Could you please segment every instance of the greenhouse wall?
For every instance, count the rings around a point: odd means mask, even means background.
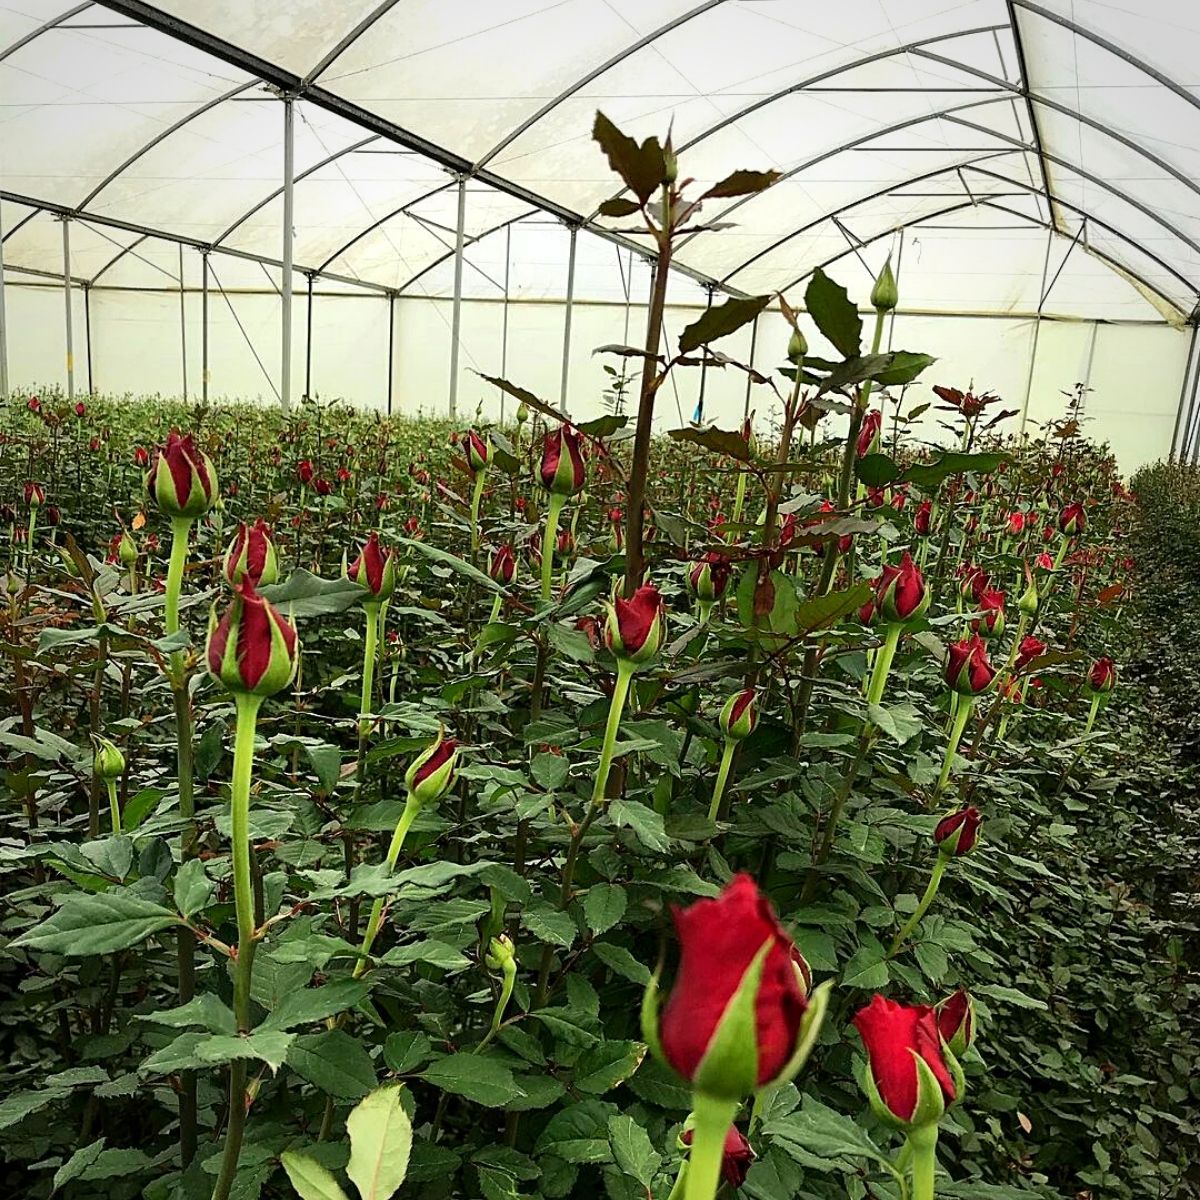
[[[939,360],[910,391],[926,399],[930,383],[995,392],[1019,410],[1028,391],[1028,428],[1062,415],[1066,391],[1082,381],[1090,388],[1085,409],[1089,435],[1111,443],[1125,472],[1169,453],[1192,333],[1160,323],[1041,319],[1027,317],[899,313],[885,336],[893,348],[928,352]],[[394,320],[392,403],[394,412],[436,414],[448,411],[453,303],[450,299],[346,294],[317,290],[313,301],[311,383],[314,395],[387,410],[389,308]],[[95,288],[73,290],[76,388],[87,391],[90,347],[91,386],[106,393],[180,395],[184,386],[184,342],[188,394],[199,399],[202,379],[202,300],[198,291],[185,292],[183,329],[179,293]],[[552,403],[560,403],[566,306],[560,301],[463,300],[457,409],[466,419],[480,404],[488,417],[500,416],[502,397],[478,374],[501,375]],[[274,292],[209,292],[209,397],[276,403],[280,370],[280,299]],[[606,365],[623,367],[634,381],[639,360],[592,353],[598,346],[641,342],[645,306],[581,300],[573,304],[566,408],[579,420],[608,411]],[[5,290],[9,329],[10,380],[13,386],[66,385],[64,306],[61,286],[8,280]],[[740,423],[747,404],[746,375],[727,367],[703,371],[703,420],[728,428]],[[679,368],[660,395],[655,418],[662,431],[696,418],[702,372]],[[307,295],[299,288],[295,297],[292,375],[295,397],[306,388]],[[762,320],[754,348],[754,364],[763,371],[784,361],[783,322]],[[668,307],[663,344],[674,345],[680,331],[704,310],[700,303]],[[752,333],[744,329],[721,344],[726,355],[749,363]],[[767,388],[754,387],[749,406],[763,419],[778,407]],[[936,410],[930,408],[913,427],[918,436],[935,440],[940,436]],[[901,411],[922,402],[909,395]]]

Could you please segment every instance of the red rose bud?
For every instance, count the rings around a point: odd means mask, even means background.
[[[876,600],[872,598],[862,605],[858,611],[858,618],[861,624],[868,628],[873,627],[878,618],[878,611]]]
[[[975,846],[982,820],[979,810],[973,806],[956,811],[941,819],[936,826],[934,832],[934,841],[940,853],[949,856],[962,856],[970,852]]]
[[[1116,687],[1117,676],[1114,664],[1111,658],[1101,657],[1092,664],[1088,676],[1088,688],[1094,694],[1108,694]]]
[[[40,411],[41,405],[40,399],[38,397],[34,396],[27,401],[27,407],[29,411],[37,413],[36,412]]]
[[[671,1067],[702,1094],[736,1101],[765,1086],[788,1081],[799,1068],[808,1045],[815,1039],[823,1003],[808,1004],[792,956],[793,946],[770,905],[748,874],[735,875],[718,899],[703,899],[673,913],[681,950],[679,970],[660,1020],[651,1002],[643,1006],[643,1021],[647,1037]]]
[[[665,616],[662,598],[654,585],[647,584],[638,588],[632,598],[628,600],[618,596],[608,608],[604,634],[606,645],[615,656],[638,665],[649,663],[656,657],[663,641],[665,630]]]
[[[450,790],[456,779],[459,745],[454,739],[445,737],[440,732],[438,738],[427,747],[412,763],[405,774],[405,784],[411,794],[423,805],[438,801]]]
[[[979,605],[983,615],[972,623],[972,630],[982,638],[999,637],[1003,635],[1005,627],[1005,598],[1002,592],[990,588],[981,595]]]
[[[146,479],[146,489],[163,513],[171,517],[197,518],[208,511],[217,500],[218,490],[215,470],[207,455],[196,448],[192,435],[182,435],[172,430],[165,445],[156,451]]]
[[[389,600],[395,590],[396,576],[395,554],[393,550],[383,551],[377,532],[372,532],[357,558],[347,568],[347,577],[364,588],[368,592],[367,603]]]
[[[140,446],[135,449],[133,457],[135,466],[142,469],[148,467],[150,462],[150,455],[146,448]]]
[[[45,487],[34,481],[26,481],[23,490],[25,504],[31,508],[39,508],[45,503],[46,497]]]
[[[1007,530],[1009,534],[1015,536],[1019,535],[1023,532],[1025,525],[1025,515],[1021,512],[1017,511],[1009,514],[1007,520]]]
[[[1014,665],[1015,670],[1022,671],[1036,659],[1045,654],[1048,648],[1047,644],[1033,635],[1026,635],[1020,643]]]
[[[255,587],[270,585],[276,582],[279,574],[276,550],[271,539],[269,527],[260,518],[252,527],[243,521],[227,550],[223,566],[224,575],[229,584],[236,585],[248,577]]]
[[[936,1008],[938,1030],[944,1043],[956,1058],[960,1058],[971,1046],[975,1038],[976,1026],[973,998],[960,987],[956,992],[939,1003]]]
[[[489,467],[491,452],[491,446],[487,438],[472,429],[464,437],[466,448],[466,456],[472,475],[485,471]]]
[[[1036,557],[1035,564],[1039,569],[1049,571],[1053,569],[1053,560],[1048,552],[1042,552]],[[1051,534],[1051,530],[1047,527],[1045,531],[1047,535]]]
[[[512,545],[505,544],[492,553],[489,564],[489,575],[492,580],[504,586],[510,585],[515,577],[516,563]]]
[[[315,474],[315,468],[310,460],[305,459],[300,461],[297,465],[296,470],[297,477],[302,485],[307,485],[313,481]]]
[[[570,425],[565,425],[547,434],[544,441],[540,470],[540,478],[543,486],[553,494],[569,496],[579,492],[585,484],[585,458],[580,432]]]
[[[751,1165],[757,1156],[745,1137],[738,1129],[736,1125],[731,1125],[725,1139],[721,1167],[721,1177],[735,1189],[740,1189],[744,1183]],[[683,1132],[680,1139],[684,1147],[690,1147],[693,1139],[693,1131],[689,1128]]]
[[[1083,533],[1086,528],[1087,520],[1083,505],[1078,502],[1074,502],[1064,507],[1060,514],[1058,524],[1059,530],[1064,536],[1075,537]]]
[[[295,628],[267,601],[256,593],[251,579],[247,578],[238,585],[232,603],[208,637],[207,660],[209,670],[230,692],[264,696],[274,695],[288,685],[294,677],[298,661],[298,641]]]
[[[61,512],[57,505],[47,505],[43,512],[43,521],[47,526],[54,527],[60,524],[61,520]]]
[[[868,1065],[863,1077],[863,1085],[873,1110],[880,1119],[894,1126],[910,1128],[935,1124],[961,1092],[961,1072],[952,1056],[947,1062],[933,1007],[923,1005],[905,1006],[877,995],[852,1019],[868,1053]]]
[[[930,602],[930,594],[923,575],[913,561],[909,552],[905,550],[899,567],[885,567],[876,590],[876,598],[881,617],[888,624],[902,623],[914,620],[926,611]]]
[[[879,433],[882,422],[882,410],[871,410],[864,415],[861,423],[856,446],[857,457],[861,458],[870,453]]]
[[[914,515],[914,530],[920,537],[926,537],[930,534],[932,515],[932,501],[926,499],[918,507]]]
[[[748,688],[733,695],[724,703],[719,716],[719,725],[726,738],[732,740],[739,741],[749,736],[756,726],[758,718],[755,689]]]
[[[74,406],[75,415],[79,418],[83,418],[86,414],[86,405],[82,402],[77,402]]]
[[[974,696],[984,693],[991,685],[996,673],[989,661],[984,641],[976,634],[970,638],[962,640],[949,646],[944,673],[944,680],[950,688],[961,695]]]
[[[729,559],[715,552],[710,552],[699,561],[692,564],[688,572],[688,583],[696,599],[707,602],[714,602],[722,597],[727,587],[731,572]]]

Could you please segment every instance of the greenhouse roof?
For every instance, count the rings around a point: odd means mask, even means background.
[[[763,194],[712,203],[705,219],[732,227],[694,234],[679,248],[677,267],[703,284],[746,294],[788,289],[842,258],[890,252],[903,229],[931,231],[926,249],[958,283],[943,294],[960,310],[1039,309],[1069,253],[1104,267],[1086,274],[1088,299],[1109,317],[1158,315],[1178,324],[1195,314],[1200,286],[1200,6],[1179,0],[1118,4],[1087,0],[862,0],[820,6],[784,0],[293,0],[83,0],[0,0],[0,191],[7,269],[62,278],[63,215],[71,216],[71,273],[83,284],[152,288],[177,279],[179,245],[203,251],[228,279],[275,283],[283,259],[285,111],[291,114],[296,270],[360,291],[437,294],[438,266],[452,259],[460,230],[466,244],[540,212],[626,246],[637,240],[596,210],[616,189],[590,131],[596,108],[639,138],[671,129],[687,174],[714,181],[735,167],[779,169],[783,179]],[[1007,270],[1029,282],[1020,295],[988,281]]]

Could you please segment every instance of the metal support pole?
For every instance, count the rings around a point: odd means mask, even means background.
[[[1200,360],[1198,360],[1197,369],[1193,375],[1189,408],[1194,415],[1196,411],[1198,386],[1200,386]],[[1196,436],[1194,440],[1192,459],[1192,465],[1195,465],[1200,457],[1200,436]],[[1183,461],[1183,455],[1180,460]]]
[[[91,285],[86,282],[83,286],[85,333],[85,346],[87,369],[88,392],[93,395],[96,389],[94,384],[93,365],[90,308]]]
[[[305,370],[305,381],[304,396],[307,400],[312,398],[312,360],[313,338],[314,280],[314,274],[310,271],[307,276],[306,315]]]
[[[466,201],[466,175],[460,175],[458,179],[457,215],[454,267],[454,282],[451,336],[450,381],[448,411],[451,418],[457,415],[457,402],[460,344],[463,267]]]
[[[5,280],[3,250],[3,228],[2,213],[0,213],[0,400],[7,399],[9,394],[8,373],[7,338],[7,322],[5,302]]]
[[[753,369],[756,349],[759,319],[756,315],[751,326],[751,334],[750,353],[747,365]],[[752,379],[747,373],[745,390],[743,420],[743,425],[749,420],[750,412],[750,403],[752,384]]]
[[[703,356],[701,364],[697,406],[693,415],[693,423],[702,425],[704,418],[704,405],[706,390],[708,348],[704,347],[702,351]],[[706,311],[711,309],[714,297],[714,285],[706,285],[707,298]]]
[[[510,286],[511,252],[511,238],[512,226],[511,222],[505,226],[505,250],[504,295],[502,315],[501,378],[507,378],[507,362]],[[500,389],[500,421],[502,426],[505,419],[506,393]]]
[[[283,215],[281,349],[280,402],[285,413],[291,409],[291,366],[292,338],[294,207],[294,96],[286,95],[284,99],[284,168]]]
[[[182,396],[186,402],[188,395],[187,341],[186,320],[186,301],[184,281],[184,265],[183,246],[181,242],[178,247],[180,319],[182,382]]]
[[[901,280],[902,262],[905,243],[905,229],[901,228],[899,232],[896,266],[894,276],[898,289]],[[896,319],[896,311],[894,307],[890,314],[886,349],[889,353],[893,347],[893,338]]]
[[[209,396],[209,384],[210,380],[209,357],[209,250],[201,250],[202,266],[201,314],[201,394],[202,402],[207,404]]]
[[[65,314],[66,362],[67,376],[67,396],[69,400],[74,398],[74,356],[73,333],[73,304],[70,265],[70,216],[62,217],[63,239],[63,275]]]
[[[1047,234],[1047,243],[1039,295],[1039,303],[1034,325],[1029,363],[1020,415],[1019,436],[1024,437],[1026,425],[1040,332],[1042,306],[1047,292],[1047,280],[1054,235],[1054,231],[1052,227]]]
[[[560,407],[564,414],[570,415],[567,402],[574,291],[578,227],[573,225],[569,228],[569,250],[563,338],[560,389]]]
[[[388,345],[387,368],[387,400],[386,411],[388,416],[392,416],[393,406],[394,384],[395,313],[395,307],[396,293],[390,293],[388,299]]]
[[[1174,461],[1179,439],[1180,429],[1185,409],[1188,385],[1193,373],[1197,368],[1196,358],[1197,340],[1197,331],[1200,325],[1193,324],[1185,364],[1176,416],[1173,428],[1169,452],[1169,460]]]
[[[1090,381],[1098,334],[1099,321],[1093,321],[1091,331],[1083,379],[1082,409],[1086,411],[1086,395],[1090,387]]]

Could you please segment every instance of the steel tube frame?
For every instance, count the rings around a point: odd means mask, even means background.
[[[70,216],[63,216],[62,223],[63,262],[63,285],[65,309],[65,333],[66,353],[67,397],[70,401],[74,396],[74,357],[72,279],[70,271]]]
[[[1039,302],[1032,333],[1030,356],[1020,414],[1018,436],[1023,437],[1025,432],[1033,378],[1035,371],[1038,346],[1040,338],[1041,314],[1045,299],[1048,293],[1047,280],[1055,233],[1053,226],[1048,226],[1046,250],[1044,260],[1041,285],[1039,291]]]
[[[90,283],[85,283],[82,287],[82,291],[84,303],[84,326],[85,356],[87,367],[88,390],[89,394],[95,394],[95,389],[93,373],[92,332],[90,309],[90,301],[91,287]]]
[[[1184,410],[1188,387],[1192,374],[1196,370],[1197,330],[1200,326],[1193,322],[1187,358],[1181,384],[1179,400],[1172,435],[1169,453],[1169,459],[1174,462]]]
[[[202,268],[201,305],[201,399],[207,405],[209,395],[210,370],[209,360],[209,249],[201,250]]]
[[[566,288],[560,386],[560,409],[566,415],[571,415],[567,404],[575,280],[578,227],[572,224],[569,229],[568,271]]]
[[[314,273],[308,271],[307,276],[306,303],[305,360],[305,386],[303,395],[305,399],[311,399],[313,394],[312,389],[312,362],[314,292],[313,287]]]
[[[281,344],[280,403],[285,413],[291,410],[293,282],[294,217],[294,95],[284,94],[284,120],[283,170],[284,182],[282,225],[283,240],[282,255]]]
[[[457,215],[451,336],[450,374],[448,413],[452,420],[457,414],[457,401],[460,347],[463,264],[464,249],[467,175],[463,173],[458,179]]]
[[[0,400],[6,400],[9,394],[7,335],[7,315],[5,297],[5,270],[3,250],[3,215],[0,211]]]
[[[393,411],[394,381],[395,314],[395,306],[396,296],[394,292],[388,296],[388,337],[387,372],[386,413],[390,417]]]
[[[505,225],[505,253],[504,292],[502,310],[501,351],[501,378],[507,378],[507,369],[511,259],[511,240],[512,222]],[[502,426],[505,419],[507,394],[503,389],[499,389],[500,397],[500,422]]]

